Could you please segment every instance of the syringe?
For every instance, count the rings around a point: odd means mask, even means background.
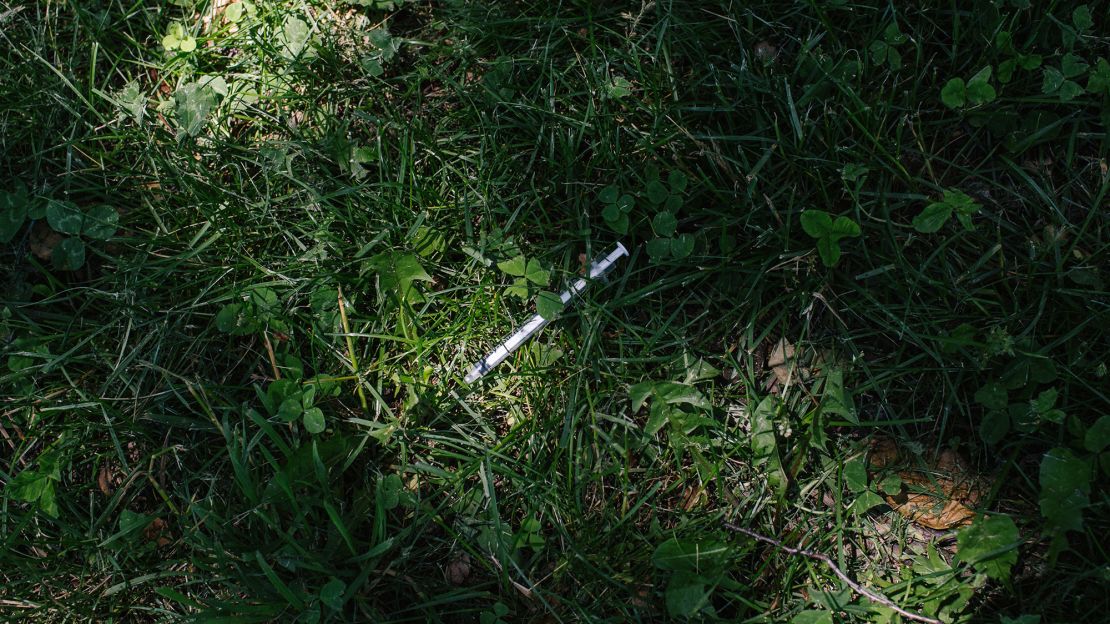
[[[469,385],[479,379],[496,367],[525,342],[549,323],[551,319],[545,319],[540,314],[536,314],[514,333],[509,336],[487,355],[472,366],[463,380]],[[590,281],[603,277],[614,268],[617,260],[628,255],[628,251],[621,243],[617,243],[616,248],[606,255],[591,262],[588,273],[588,278],[579,278],[566,290],[559,295],[564,307],[589,287]]]

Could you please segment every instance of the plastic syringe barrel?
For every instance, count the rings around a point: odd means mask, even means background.
[[[501,363],[518,348],[550,322],[551,319],[545,319],[540,314],[536,314],[517,330],[505,339],[491,352],[472,366],[464,378],[465,383],[470,384],[482,377]],[[590,281],[603,277],[613,269],[620,258],[628,255],[628,251],[621,243],[617,243],[616,248],[606,255],[591,262],[586,278],[579,278],[566,290],[560,294],[560,298],[565,306],[588,288]]]

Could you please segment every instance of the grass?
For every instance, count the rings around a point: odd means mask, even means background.
[[[0,190],[117,209],[121,226],[107,241],[82,237],[86,261],[75,271],[51,263],[53,221],[28,218],[0,251],[4,368],[0,375],[0,616],[45,621],[614,621],[680,619],[819,622],[900,620],[892,611],[852,592],[825,566],[726,530],[725,521],[827,556],[854,579],[909,610],[946,621],[1098,621],[1107,608],[1106,392],[1107,124],[1110,99],[1095,79],[1107,44],[1103,4],[992,2],[905,7],[876,3],[768,3],[408,2],[396,8],[319,0],[257,0],[237,24],[204,20],[219,2],[0,2]],[[853,476],[869,443],[894,438],[920,464],[939,451],[957,451],[985,484],[972,527],[924,533],[879,498],[881,474]],[[554,289],[620,239],[633,253],[611,278],[478,385],[462,385],[464,370],[534,308],[511,294],[497,263],[523,253],[551,268]],[[646,250],[661,234],[648,188],[674,171],[686,176],[674,236],[691,235],[693,251],[660,259]],[[861,235],[840,239],[840,261],[828,268],[801,222],[806,209],[851,218]],[[967,230],[953,218],[934,234],[916,231],[913,218],[952,189],[979,205]],[[991,65],[994,99],[954,110],[941,103],[942,88]],[[597,195],[610,184],[637,199],[625,236],[607,226]],[[1045,85],[1046,68],[1063,68],[1068,53],[1086,63],[1070,100]],[[781,339],[796,349],[789,382],[771,384],[773,350]],[[196,51],[165,51],[159,42],[177,21],[197,38]],[[1042,66],[999,81],[1000,65],[1017,54],[1042,55]],[[899,68],[872,50],[880,39],[898,52]],[[312,407],[323,415],[326,431],[310,434]]]

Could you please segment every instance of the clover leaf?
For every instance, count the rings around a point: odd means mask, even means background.
[[[161,42],[163,47],[168,51],[177,49],[186,53],[194,51],[197,46],[195,37],[187,31],[184,24],[180,22],[174,22],[170,26]]]
[[[0,190],[0,245],[11,241],[27,217],[30,200],[24,187],[19,185],[10,192]]]
[[[602,216],[606,223],[616,232],[620,234],[627,234],[629,223],[629,215],[636,202],[631,194],[622,194],[618,185],[608,185],[598,193],[598,199],[604,206],[602,210]]]
[[[533,287],[546,287],[550,281],[550,272],[543,267],[536,258],[526,259],[523,254],[519,254],[508,260],[498,263],[498,268],[506,274],[517,278],[505,291],[506,295],[514,296],[524,299],[528,298]]]
[[[883,38],[873,42],[869,48],[874,63],[881,65],[886,63],[892,70],[896,71],[902,67],[902,58],[896,47],[908,41],[908,37],[901,32],[897,22],[893,22],[884,29]]]
[[[968,104],[974,106],[992,102],[998,97],[994,87],[989,83],[992,73],[992,69],[990,65],[984,67],[966,81],[958,77],[950,79],[941,90],[941,101],[949,108],[961,108]]]
[[[818,251],[824,265],[830,267],[834,266],[839,262],[841,251],[839,244],[840,239],[848,237],[858,237],[861,233],[860,226],[847,216],[839,216],[834,219],[829,213],[819,210],[807,210],[802,213],[800,218],[803,229],[808,235],[815,239]]]
[[[947,222],[954,212],[957,219],[966,230],[971,231],[973,227],[970,217],[980,209],[980,205],[969,196],[959,190],[949,190],[944,192],[943,200],[931,203],[913,219],[912,225],[919,233],[935,233]]]

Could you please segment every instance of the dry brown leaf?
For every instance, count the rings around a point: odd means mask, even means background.
[[[98,475],[97,483],[100,490],[104,496],[109,496],[112,494],[111,479],[111,472],[106,462],[101,465]]]
[[[970,466],[969,462],[953,450],[946,448],[926,456],[924,462],[915,461],[911,453],[905,452],[890,438],[880,438],[873,441],[868,459],[872,473],[896,473],[902,481],[901,491],[896,494],[886,494],[885,499],[892,508],[911,521],[932,529],[945,530],[971,523],[976,514],[972,508],[977,506],[985,489],[981,479]],[[876,474],[874,478],[881,481],[883,474]]]
[[[144,538],[148,541],[154,541],[158,547],[163,547],[171,543],[172,540],[168,537],[168,523],[158,516],[150,522],[144,530]]]
[[[63,240],[63,236],[54,231],[47,225],[45,221],[40,220],[35,223],[30,232],[29,239],[29,247],[32,253],[41,260],[47,261],[51,259],[54,248]]]
[[[799,365],[794,345],[782,337],[775,345],[767,359],[767,367],[773,371],[773,378],[768,379],[767,385],[768,389],[774,391],[794,382],[808,380],[813,372],[808,368]]]
[[[448,563],[444,570],[446,579],[450,584],[458,586],[466,583],[469,578],[471,571],[471,561],[469,555],[462,553],[460,555]]]

